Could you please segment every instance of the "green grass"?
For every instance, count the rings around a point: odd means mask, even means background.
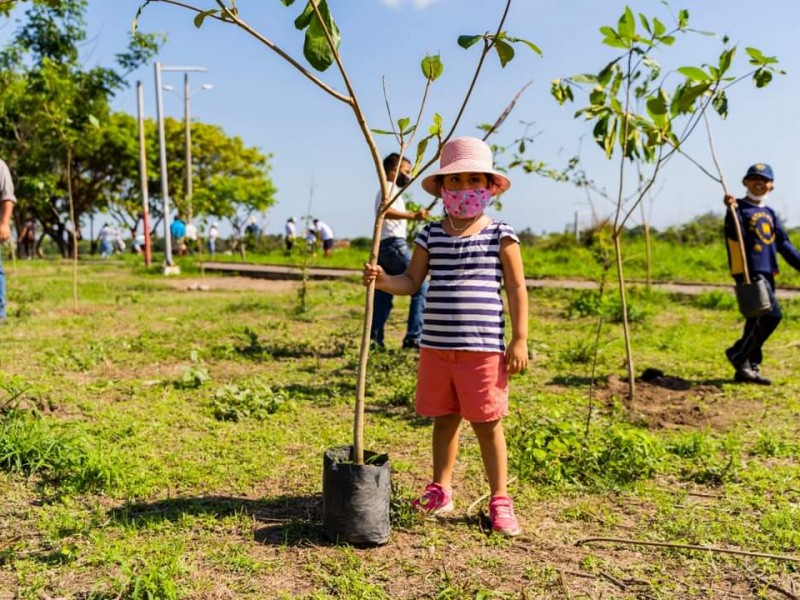
[[[798,573],[792,563],[635,546],[575,546],[576,540],[600,536],[711,545],[782,554],[799,554],[800,449],[796,429],[800,392],[797,370],[800,301],[784,302],[785,320],[768,343],[764,368],[777,384],[770,388],[733,386],[722,351],[738,336],[742,322],[733,305],[715,292],[694,298],[633,291],[633,345],[638,374],[648,367],[661,369],[677,387],[638,384],[641,397],[631,406],[624,396],[624,351],[615,301],[580,291],[535,289],[530,295],[530,369],[511,378],[511,413],[505,422],[516,507],[526,534],[514,542],[485,535],[485,501],[465,510],[487,490],[475,436],[464,427],[454,485],[456,518],[430,523],[409,512],[408,504],[430,477],[430,423],[413,415],[416,356],[399,349],[409,300],[398,297],[387,332],[388,350],[371,354],[367,392],[367,448],[391,455],[393,535],[388,545],[373,550],[331,545],[321,535],[321,468],[324,449],[350,443],[363,289],[357,282],[310,282],[307,313],[297,313],[297,293],[225,287],[226,279],[206,278],[210,291],[186,291],[198,275],[191,272],[170,287],[162,275],[126,260],[81,263],[78,312],[72,309],[70,265],[56,260],[8,264],[12,318],[4,329],[4,356],[0,387],[0,598],[509,598],[646,597],[669,598],[716,597],[718,588],[748,591],[751,571],[789,590]],[[588,434],[586,428],[597,321],[602,318]],[[605,576],[630,582],[627,596]]]

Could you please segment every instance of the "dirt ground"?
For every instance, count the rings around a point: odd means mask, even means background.
[[[229,276],[219,277],[210,277],[176,278],[165,277],[163,281],[168,286],[174,289],[200,293],[218,290],[230,291],[237,290],[249,290],[275,294],[290,293],[298,289],[299,281],[279,280]]]

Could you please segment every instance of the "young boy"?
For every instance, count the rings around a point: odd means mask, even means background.
[[[800,272],[800,253],[791,243],[772,208],[766,205],[767,198],[774,185],[773,169],[768,165],[761,162],[750,166],[742,182],[747,192],[745,197],[737,201],[732,195],[725,195],[724,202],[738,212],[748,270],[752,280],[763,279],[767,281],[771,305],[770,311],[757,317],[748,318],[745,323],[742,337],[724,352],[735,370],[735,382],[770,385],[771,381],[760,373],[762,358],[762,346],[777,327],[783,315],[775,295],[775,277],[779,272],[777,257],[778,252],[794,268]],[[726,215],[725,224],[729,266],[736,283],[742,282],[744,272],[735,223],[729,211]]]

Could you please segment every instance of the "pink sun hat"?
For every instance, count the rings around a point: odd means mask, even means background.
[[[492,152],[489,146],[481,140],[473,137],[462,137],[450,140],[442,148],[439,170],[425,177],[421,184],[424,190],[435,196],[440,196],[440,187],[436,180],[438,176],[456,173],[484,173],[493,175],[495,184],[491,189],[491,194],[496,195],[506,191],[510,187],[511,183],[507,177],[493,168]]]

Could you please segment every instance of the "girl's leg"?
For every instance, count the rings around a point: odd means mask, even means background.
[[[459,429],[461,417],[458,413],[435,417],[433,429],[433,482],[447,489],[451,488],[452,477],[455,465],[459,436]]]
[[[471,423],[479,443],[482,458],[489,483],[492,496],[507,496],[507,453],[503,427],[500,419],[491,422],[477,423]]]

